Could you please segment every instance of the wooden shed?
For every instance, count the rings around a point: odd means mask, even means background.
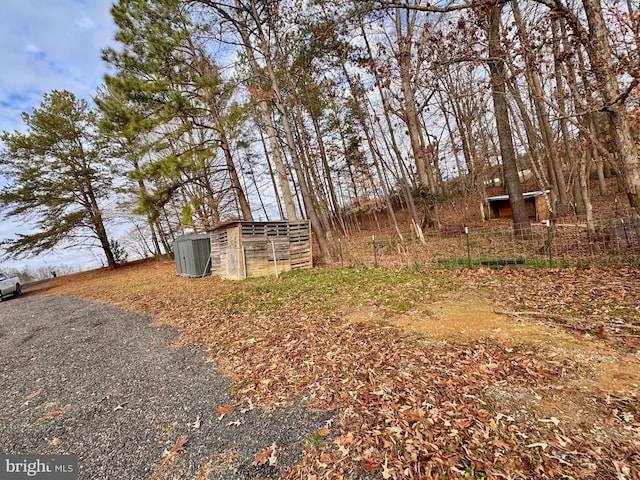
[[[545,197],[549,194],[549,191],[535,191],[523,193],[527,213],[530,218],[534,218],[538,221],[550,219],[550,213],[547,207],[547,201]],[[487,198],[486,200],[488,208],[489,219],[508,217],[512,217],[512,211],[509,199],[509,195],[501,195]]]
[[[310,225],[307,220],[300,221],[271,221],[261,222],[239,221],[228,222],[217,227],[210,232],[211,240],[211,272],[224,278],[235,280],[258,276],[275,275],[288,270],[312,267],[312,249]]]

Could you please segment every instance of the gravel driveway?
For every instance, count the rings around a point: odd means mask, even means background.
[[[217,373],[211,364],[205,363],[204,352],[195,348],[178,348],[170,346],[177,333],[169,327],[150,326],[150,319],[109,306],[63,297],[27,297],[0,302],[0,452],[7,454],[78,454],[79,479],[239,479],[280,477],[299,460],[307,436],[322,426],[331,414],[307,412],[303,404],[270,412],[240,407],[220,418],[216,411],[219,406],[236,402],[227,393],[228,379]],[[255,455],[275,445],[275,454],[263,465],[254,465]],[[188,436],[184,452],[163,457],[181,436]]]

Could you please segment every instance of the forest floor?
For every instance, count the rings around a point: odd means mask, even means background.
[[[308,437],[302,462],[288,473],[291,479],[376,478],[557,478],[638,479],[640,470],[640,267],[525,270],[387,271],[380,269],[341,269],[321,268],[286,273],[279,278],[262,278],[233,282],[211,277],[192,279],[176,277],[173,262],[147,261],[128,265],[114,271],[99,270],[60,277],[40,286],[39,295],[63,295],[110,303],[152,317],[156,323],[173,325],[180,333],[180,344],[203,347],[214,366],[231,379],[230,391],[241,405],[257,405],[267,409],[290,405],[303,398],[310,409],[338,411],[339,417]]]

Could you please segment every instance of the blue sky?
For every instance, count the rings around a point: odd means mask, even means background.
[[[1,0],[0,5],[0,131],[24,130],[21,114],[40,104],[43,94],[55,90],[70,90],[77,96],[90,100],[101,83],[107,69],[100,56],[101,50],[112,43],[115,30],[109,11],[112,4],[112,0]],[[19,268],[26,266],[35,269],[45,266],[53,268],[57,265],[65,265],[75,268],[85,269],[99,267],[99,252],[60,251],[39,258],[16,262],[0,262],[0,267]],[[28,231],[31,225],[21,225],[0,217],[0,240],[10,237],[17,231]]]

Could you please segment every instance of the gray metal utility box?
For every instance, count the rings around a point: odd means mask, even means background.
[[[211,272],[227,279],[241,279],[252,277],[278,274],[289,270],[313,267],[310,223],[306,220],[298,221],[269,221],[263,222],[233,221],[218,226],[211,231]]]
[[[187,235],[176,238],[173,245],[176,268],[177,276],[202,277],[211,273],[210,263],[211,247],[210,238],[209,234],[200,234],[198,235]]]

